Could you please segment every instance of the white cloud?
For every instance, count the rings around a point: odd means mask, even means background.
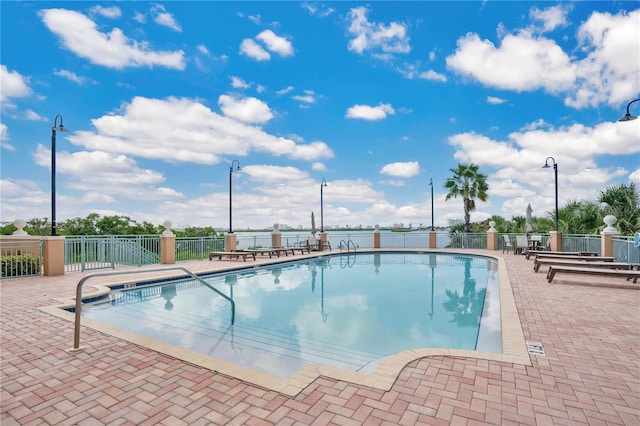
[[[415,161],[410,162],[397,162],[391,163],[386,165],[381,168],[380,173],[391,176],[398,177],[408,178],[419,175],[420,169],[419,162]]]
[[[139,12],[136,12],[133,18],[133,20],[142,24],[146,23],[146,19],[145,15]]]
[[[16,71],[9,71],[5,65],[0,65],[0,100],[4,109],[5,103],[9,103],[11,98],[29,97],[33,93],[29,85],[29,78],[23,76]]]
[[[177,32],[181,32],[182,30],[181,26],[177,22],[173,16],[173,15],[167,12],[164,6],[156,4],[151,8],[151,13],[154,14],[154,21],[158,24],[169,28]]]
[[[100,194],[115,195],[136,200],[152,200],[173,199],[185,196],[177,191],[166,188],[158,187],[165,179],[161,173],[147,169],[140,169],[134,160],[126,156],[99,151],[88,152],[84,151],[72,153],[59,150],[56,154],[56,171],[61,175],[66,175],[71,178],[66,179],[65,189],[76,191],[84,191],[95,194],[98,190]],[[39,144],[34,156],[36,164],[43,166],[50,166],[51,160],[51,153],[50,149]]]
[[[405,186],[405,181],[401,180],[384,180],[380,181],[380,184],[392,186],[399,187]]]
[[[274,52],[284,57],[293,55],[293,46],[286,38],[276,35],[273,31],[269,30],[265,30],[258,34],[255,38],[260,41],[262,41],[271,52]]]
[[[455,72],[474,79],[487,86],[502,89],[520,91],[531,91],[539,89],[544,89],[551,93],[557,93],[570,89],[576,80],[575,67],[568,56],[553,40],[542,38],[535,38],[529,33],[524,31],[518,34],[510,34],[505,36],[498,47],[488,40],[481,40],[477,34],[468,34],[457,41],[457,51],[446,58],[447,67]]]
[[[0,123],[0,147],[9,151],[15,151],[15,147],[11,145],[8,141],[10,140],[8,129],[8,128],[5,123]]]
[[[303,2],[300,7],[310,14],[308,15],[317,16],[321,18],[324,18],[332,14],[335,10],[335,9],[327,6],[327,5],[316,2]]]
[[[579,27],[578,38],[581,50],[588,53],[584,59],[577,61],[577,83],[565,101],[566,105],[578,108],[583,108],[589,106],[595,107],[601,103],[606,103],[612,106],[616,106],[637,94],[640,85],[640,8],[627,14],[623,13],[616,15],[594,12],[586,22]]]
[[[32,121],[47,121],[47,119],[30,109],[27,109],[24,114],[24,118],[27,120]]]
[[[526,126],[522,131],[510,134],[508,141],[494,140],[486,136],[474,133],[462,133],[449,137],[449,144],[455,148],[454,159],[460,162],[479,164],[486,173],[487,168],[494,171],[490,174],[490,197],[524,197],[541,211],[553,209],[554,191],[553,172],[542,168],[548,156],[552,156],[558,164],[559,178],[559,204],[576,198],[580,199],[594,191],[625,176],[630,176],[634,173],[617,166],[598,167],[598,157],[640,154],[640,123],[629,122],[630,126],[623,126],[615,122],[604,122],[593,127],[574,125],[558,128],[545,125]],[[502,214],[509,216],[514,214],[521,215],[526,205],[524,199],[519,202],[515,198],[504,203]]]
[[[636,169],[636,170],[629,174],[629,181],[635,183],[636,186],[640,186],[640,168]]]
[[[210,53],[208,49],[205,45],[201,44],[200,43],[197,47],[198,51],[203,54],[207,56],[210,56]]]
[[[487,99],[487,103],[492,104],[502,104],[506,102],[506,100],[498,97],[491,96],[487,96],[486,101]]]
[[[559,27],[563,27],[568,26],[567,15],[573,7],[570,5],[556,5],[542,10],[535,7],[531,9],[529,14],[532,19],[542,22],[542,31],[547,32],[551,31]]]
[[[622,12],[616,15],[594,12],[579,28],[577,35],[581,57],[572,52],[568,55],[555,41],[536,34],[567,25],[566,15],[570,7],[557,6],[541,10],[533,8],[530,13],[532,19],[542,22],[542,29],[537,29],[534,24],[508,34],[501,25],[499,46],[488,40],[482,40],[477,34],[469,33],[457,41],[457,50],[446,58],[447,67],[457,73],[491,87],[522,92],[542,89],[554,95],[565,96],[565,105],[576,108],[595,107],[603,103],[616,106],[635,95],[640,84],[640,62],[638,54],[640,50],[640,9],[628,13]]]
[[[249,88],[251,86],[239,77],[235,76],[228,76],[231,80],[232,87],[236,88],[245,89]]]
[[[288,93],[295,89],[294,88],[293,86],[289,86],[285,88],[277,91],[276,94],[279,95],[283,95]]]
[[[217,114],[201,103],[185,98],[152,99],[136,96],[131,102],[123,105],[119,114],[113,113],[91,120],[96,132],[78,131],[65,137],[75,145],[84,147],[89,150],[98,150],[116,154],[121,154],[178,163],[183,162],[201,164],[218,164],[221,160],[221,156],[246,156],[252,151],[308,161],[314,161],[334,157],[333,151],[324,142],[316,141],[307,144],[268,134],[258,127],[251,126],[235,119]],[[264,114],[264,105],[255,107]],[[251,113],[243,112],[250,118]],[[233,99],[227,106],[233,105]]]
[[[374,107],[366,105],[355,105],[351,107],[347,110],[346,117],[349,118],[369,120],[374,121],[383,119],[387,117],[387,115],[391,115],[395,114],[395,110],[393,108],[390,104],[380,104]]]
[[[419,78],[433,81],[446,82],[447,80],[446,76],[440,73],[438,73],[433,70],[430,70],[420,73]]]
[[[245,173],[253,179],[259,182],[267,180],[272,180],[297,182],[311,178],[307,173],[291,166],[258,165],[250,165],[248,166],[242,167],[242,172]]]
[[[265,50],[252,39],[247,39],[242,40],[240,47],[240,53],[258,61],[270,60],[271,56],[270,53]]]
[[[9,139],[8,128],[5,123],[0,123],[0,141],[8,141]]]
[[[311,90],[305,90],[303,95],[296,95],[292,96],[292,99],[305,103],[310,104],[316,103],[316,96],[317,96],[315,92]]]
[[[132,40],[126,37],[119,28],[114,28],[108,33],[104,33],[98,30],[97,24],[86,16],[78,12],[62,9],[46,9],[40,11],[39,15],[48,29],[59,37],[64,47],[79,56],[87,59],[92,63],[110,68],[121,69],[128,67],[148,67],[159,66],[181,70],[185,68],[184,51],[154,51],[150,49],[148,42]]]
[[[218,103],[222,111],[226,116],[248,123],[264,123],[270,120],[273,116],[271,110],[267,104],[254,97],[250,97],[239,99],[237,99],[227,95],[220,95]]]
[[[109,7],[105,7],[98,5],[90,8],[90,13],[100,15],[107,18],[114,19],[120,18],[122,16],[121,9],[115,6]]]
[[[81,85],[89,81],[86,77],[83,77],[79,76],[72,72],[67,70],[56,70],[55,72],[54,70],[54,75],[62,77]]]
[[[325,164],[320,162],[316,162],[312,163],[312,170],[317,171],[327,171],[327,168]]]
[[[368,9],[362,6],[350,10],[347,17],[349,21],[349,33],[356,36],[348,42],[348,50],[361,54],[368,50],[375,51],[372,53],[381,54],[377,57],[383,59],[389,58],[388,54],[399,53],[409,53],[411,49],[406,25],[401,23],[393,22],[388,25],[377,23],[369,22],[367,18]]]

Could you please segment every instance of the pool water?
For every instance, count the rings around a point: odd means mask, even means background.
[[[236,305],[235,324],[231,325],[231,308],[229,302],[198,281],[186,280],[114,291],[106,298],[83,306],[83,316],[139,334],[282,377],[289,377],[309,363],[315,362],[352,371],[368,372],[384,358],[403,351],[420,348],[449,348],[501,353],[500,309],[496,262],[489,258],[446,254],[412,253],[394,253],[388,252],[333,255],[202,277],[209,283],[233,299]]]

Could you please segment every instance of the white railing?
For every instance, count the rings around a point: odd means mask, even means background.
[[[211,251],[224,251],[224,237],[211,236],[213,237],[184,237],[176,238],[176,261],[186,261],[207,259]]]

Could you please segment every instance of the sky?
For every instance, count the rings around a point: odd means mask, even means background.
[[[470,220],[479,222],[495,214],[507,218],[525,216],[528,203],[537,217],[553,217],[555,187],[553,170],[542,165],[557,163],[559,204],[595,198],[606,187],[640,182],[640,120],[618,122],[629,102],[640,96],[640,1],[557,2],[543,1],[304,2],[124,1],[108,2],[1,1],[0,6],[1,171],[0,221],[51,217],[51,175],[52,127],[62,124],[69,132],[56,132],[56,222],[91,214],[121,215],[159,225],[169,219],[175,228],[204,225],[228,231],[231,192],[232,228],[309,227],[311,212],[328,229],[338,226],[430,226],[432,200],[436,227],[464,218],[462,198],[446,199],[444,184],[458,164],[477,164],[489,183],[488,201],[478,201]],[[640,115],[640,101],[630,106],[633,115]]]

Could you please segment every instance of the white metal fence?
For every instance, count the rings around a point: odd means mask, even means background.
[[[3,241],[1,251],[2,251],[1,260],[1,275],[2,279],[42,275],[43,271],[43,243],[40,239],[33,241]]]
[[[78,236],[65,238],[65,268],[66,272],[106,268],[114,268],[120,265],[135,265],[139,266],[160,263],[160,235],[147,235],[145,236]],[[210,237],[188,237],[176,238],[176,261],[185,261],[207,259],[210,252],[224,250],[225,239],[221,235]],[[487,249],[487,233],[458,233],[436,232],[436,248]],[[380,232],[381,248],[429,248],[429,231],[417,232]],[[327,238],[332,248],[337,249],[342,241],[352,242],[356,248],[366,249],[374,247],[374,232],[360,231],[351,232],[327,232]],[[563,251],[589,251],[601,254],[601,235],[563,235]],[[633,237],[614,237],[614,255],[617,261],[640,263],[640,250],[633,245]],[[272,235],[268,231],[251,235],[243,234],[237,236],[237,249],[272,247]],[[307,232],[282,232],[281,237],[281,245],[287,247],[300,246],[311,235]],[[514,241],[516,234],[498,234],[498,250],[503,249],[504,241],[501,235],[508,235]],[[542,246],[546,245],[549,235],[542,235]],[[18,266],[9,265],[7,270],[17,270]],[[37,268],[32,267],[29,271],[36,272]],[[41,260],[41,247],[39,254]]]
[[[74,236],[65,238],[65,271],[68,272],[110,268],[114,269],[117,266],[140,266],[160,263],[160,235],[140,235],[126,236],[112,235],[110,236]]]

